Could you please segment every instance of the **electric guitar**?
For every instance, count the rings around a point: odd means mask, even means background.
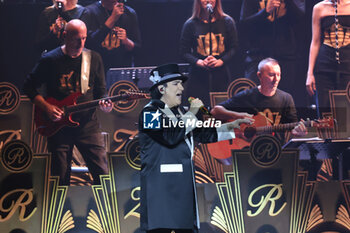
[[[268,118],[262,115],[257,115],[252,118],[255,120],[252,125],[248,124],[241,124],[239,129],[234,130],[236,138],[230,140],[226,140],[213,143],[206,144],[209,152],[214,158],[221,159],[226,159],[231,157],[231,150],[235,150],[242,149],[246,147],[249,147],[254,138],[258,135],[265,134],[269,134],[277,132],[284,132],[292,129],[299,124],[299,122],[289,123],[272,126]],[[313,120],[308,120],[303,122],[306,127],[327,128],[334,128],[335,124],[335,120],[332,118],[327,118],[323,119]]]
[[[44,111],[40,107],[35,106],[34,113],[34,119],[36,126],[37,131],[44,136],[50,136],[54,135],[57,131],[66,126],[71,127],[75,127],[79,126],[79,122],[73,121],[72,118],[72,114],[78,112],[85,110],[94,108],[99,105],[99,101],[104,100],[109,100],[113,102],[120,101],[128,101],[140,99],[149,98],[149,95],[141,92],[128,91],[122,94],[104,98],[99,99],[77,104],[77,98],[82,95],[80,92],[73,93],[68,96],[62,100],[57,100],[54,98],[50,97],[46,99],[47,102],[58,107],[62,109],[65,115],[58,121],[52,121]]]

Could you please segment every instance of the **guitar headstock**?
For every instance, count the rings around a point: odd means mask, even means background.
[[[138,91],[130,89],[124,93],[122,94],[129,100],[143,99],[145,98],[150,99],[150,94],[143,91]]]
[[[312,127],[315,127],[320,129],[321,128],[325,129],[326,128],[334,128],[335,124],[336,124],[336,120],[335,119],[330,117],[331,118],[325,118],[321,119],[313,120],[311,124]]]

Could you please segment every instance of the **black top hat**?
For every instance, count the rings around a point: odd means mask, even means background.
[[[181,80],[184,82],[189,78],[185,76],[179,71],[179,66],[176,64],[166,64],[157,67],[153,69],[150,73],[151,76],[149,77],[150,81],[154,84],[150,87],[150,90],[161,84],[166,83],[173,80]]]

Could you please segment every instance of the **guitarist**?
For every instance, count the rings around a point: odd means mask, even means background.
[[[84,49],[87,32],[85,24],[81,20],[75,19],[68,22],[63,33],[64,41],[63,45],[43,55],[27,78],[24,84],[24,92],[32,101],[37,106],[46,114],[48,118],[55,122],[60,120],[64,117],[64,113],[62,109],[46,101],[47,97],[51,97],[58,100],[61,100],[72,94],[79,92],[84,93],[78,100],[78,102],[84,102],[95,99],[98,99],[106,96],[105,81],[104,71],[101,57],[95,52]],[[47,138],[49,152],[52,154],[51,165],[51,176],[60,176],[60,185],[69,185],[70,181],[70,177],[73,145],[76,145],[83,157],[92,175],[95,184],[100,183],[99,175],[108,173],[106,152],[104,142],[96,116],[95,109],[91,109],[73,115],[73,119],[81,124],[77,127],[64,127],[53,135]],[[109,112],[113,109],[111,101],[99,101],[101,111]],[[46,88],[46,94],[41,93],[38,89],[42,86]],[[83,78],[82,72],[88,78]],[[68,106],[74,103],[67,103]]]
[[[259,62],[257,75],[261,84],[254,88],[247,90],[241,92],[224,102],[217,105],[212,109],[211,113],[215,118],[227,121],[242,118],[250,118],[254,115],[261,115],[265,117],[267,121],[271,123],[271,125],[277,125],[281,123],[289,123],[298,122],[296,110],[293,99],[291,95],[277,88],[281,78],[281,70],[277,60],[270,58],[266,58]],[[302,121],[290,132],[295,136],[303,136],[307,134],[307,130]],[[279,133],[278,137],[282,144],[284,144],[284,135]]]

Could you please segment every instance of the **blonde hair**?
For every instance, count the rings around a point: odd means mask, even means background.
[[[194,0],[192,12],[192,17],[191,15],[190,19],[196,19],[194,18],[202,19],[201,16],[203,11],[207,9],[203,9],[201,5],[201,0]],[[213,10],[213,15],[215,19],[220,19],[224,17],[224,16],[228,16],[223,12],[221,1],[222,0],[216,0],[216,2],[215,6]]]

